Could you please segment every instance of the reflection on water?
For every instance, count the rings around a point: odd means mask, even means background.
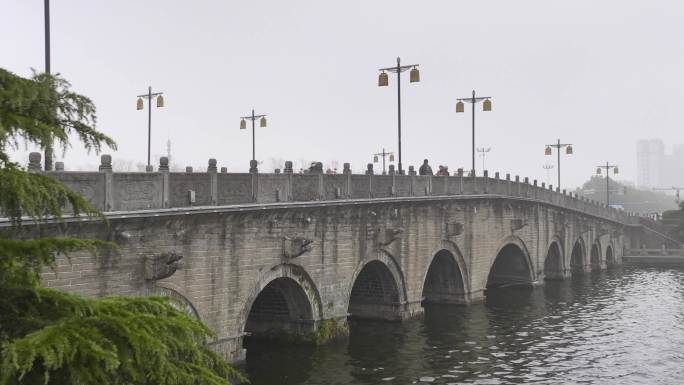
[[[465,383],[484,384],[531,383],[548,384],[596,383],[603,384],[684,384],[684,268],[629,268],[619,270],[587,274],[564,281],[550,282],[533,289],[503,289],[489,292],[485,303],[468,306],[432,306],[426,308],[424,317],[402,323],[357,322],[352,324],[349,341],[323,347],[253,344],[248,347],[246,370],[254,384],[408,384],[412,383],[455,384]]]

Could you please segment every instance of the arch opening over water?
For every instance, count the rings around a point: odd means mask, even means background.
[[[355,279],[351,292],[349,302],[348,312],[351,318],[361,319],[400,320],[400,309],[399,291],[397,283],[388,267],[380,261],[375,260],[365,264]]]
[[[548,250],[547,255],[544,262],[544,280],[556,280],[564,278],[563,273],[563,260],[561,250],[558,242],[554,241],[551,244]]]
[[[313,310],[312,306],[304,290],[295,279],[287,277],[280,277],[269,282],[259,293],[251,306],[244,329],[251,337],[259,339],[280,339],[292,335],[302,335],[314,332]]]
[[[533,280],[532,275],[532,270],[525,252],[516,244],[510,243],[503,247],[498,253],[489,273],[487,283],[487,289],[500,288],[514,286],[527,285],[531,284]]]
[[[466,302],[465,297],[465,287],[462,273],[455,256],[449,250],[441,249],[434,257],[428,269],[425,279],[422,292],[423,304],[431,304],[435,303],[448,304],[462,304]]]
[[[598,242],[595,242],[592,246],[590,254],[590,265],[592,270],[597,270],[601,268],[600,253],[600,246]]]
[[[581,238],[574,243],[572,251],[571,256],[570,266],[573,273],[582,273],[584,269],[584,244]]]

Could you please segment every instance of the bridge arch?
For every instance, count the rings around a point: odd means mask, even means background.
[[[179,310],[186,314],[199,320],[201,319],[199,313],[191,301],[181,292],[183,291],[170,283],[162,282],[156,282],[154,286],[149,290],[148,294],[151,296],[159,296],[168,298],[170,305]]]
[[[302,267],[294,264],[280,264],[273,267],[261,276],[259,280],[249,293],[240,318],[240,331],[248,333],[258,338],[276,339],[294,335],[309,335],[315,331],[316,321],[321,319],[322,307],[320,296],[314,282]]]
[[[374,257],[366,258],[360,262],[352,277],[348,292],[348,312],[352,318],[390,320],[400,320],[402,316],[402,307],[406,302],[407,295],[404,277],[399,266],[391,255],[384,251],[378,251]]]
[[[535,281],[535,275],[533,265],[527,248],[524,243],[519,237],[513,236],[508,236],[501,244],[490,265],[489,272],[486,285],[487,289],[517,285],[530,284]]]
[[[457,245],[449,241],[442,241],[438,247],[431,253],[432,257],[426,267],[423,280],[422,303],[439,303],[460,304],[467,303],[466,293],[469,292],[469,279],[465,261]]]
[[[594,242],[591,247],[590,256],[590,266],[592,270],[600,270],[601,266],[601,247],[600,240],[597,238]]]
[[[586,245],[584,239],[580,236],[574,242],[571,254],[570,265],[571,270],[573,273],[578,272],[583,272],[585,264],[586,257]]]
[[[554,236],[547,249],[547,253],[544,262],[544,280],[564,279],[564,267],[565,265],[564,260],[565,254],[562,245],[563,244],[559,237]]]

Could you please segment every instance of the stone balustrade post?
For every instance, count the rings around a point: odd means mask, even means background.
[[[344,197],[348,199],[351,198],[351,178],[352,172],[350,163],[346,162],[347,163],[343,163],[343,170],[342,174],[346,176],[345,181],[345,186]]]
[[[29,172],[40,172],[42,169],[41,162],[41,158],[42,156],[40,152],[31,152],[29,155],[29,163],[27,168]]]
[[[285,161],[284,174],[288,175],[287,186],[287,190],[285,196],[287,201],[292,201],[293,199],[293,192],[292,194],[293,188],[293,162],[291,161]]]
[[[210,201],[211,205],[218,205],[218,176],[217,161],[213,158],[208,159],[208,166],[207,171],[209,175],[210,179]]]
[[[111,211],[113,202],[113,181],[112,162],[111,155],[106,154],[102,154],[100,158],[99,172],[104,173],[104,201],[103,203],[104,211]]]
[[[482,177],[483,183],[483,192],[484,194],[488,194],[489,192],[489,188],[488,183],[489,185],[489,179],[488,170],[483,170],[483,179]]]
[[[369,198],[373,198],[373,188],[372,181],[374,173],[373,167],[373,166],[372,162],[367,164],[367,169],[364,174],[368,176],[368,194]]]
[[[168,157],[164,156],[160,158],[159,163],[158,170],[162,175],[162,207],[166,208],[170,206],[170,177],[169,173],[170,171],[169,166],[169,162]]]
[[[287,161],[285,162],[284,173],[287,174],[292,174],[293,172],[293,165],[292,161]]]
[[[253,202],[257,202],[258,196],[258,162],[255,160],[250,160],[249,174],[251,175],[251,193]]]

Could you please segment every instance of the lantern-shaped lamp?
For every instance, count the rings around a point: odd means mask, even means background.
[[[137,100],[137,110],[142,110],[144,108],[144,104],[142,98],[139,97]]]
[[[457,113],[461,113],[464,112],[464,103],[460,100],[459,100],[456,105],[456,111]]]
[[[568,145],[566,149],[566,154],[570,155],[573,154],[573,149],[571,145]]]
[[[157,107],[164,107],[164,100],[162,95],[159,95],[156,100],[157,102]]]
[[[267,122],[266,117],[262,117],[260,120],[260,127],[265,127],[267,126]]]
[[[547,146],[545,149],[545,155],[552,155],[552,150],[550,146]]]
[[[380,73],[378,81],[378,86],[382,87],[383,86],[388,86],[388,75],[384,71]]]
[[[390,162],[394,162],[395,159],[394,154],[390,154],[389,159]]]
[[[245,119],[241,119],[240,124],[240,129],[246,129],[246,123]]]
[[[374,155],[373,157],[373,161],[374,163],[378,163],[379,159],[377,155]]]
[[[491,100],[487,99],[483,102],[483,111],[491,111],[492,107],[492,103]]]
[[[410,72],[410,81],[411,83],[416,82],[420,82],[420,76],[419,71],[415,66]]]
[[[596,171],[597,175],[600,175],[601,173],[601,168],[600,167],[596,169],[598,170]]]

